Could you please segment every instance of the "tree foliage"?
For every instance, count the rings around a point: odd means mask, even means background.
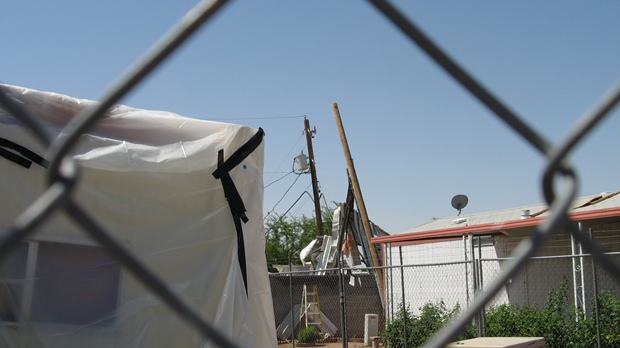
[[[290,256],[291,264],[300,264],[299,254],[300,250],[309,244],[312,240],[316,239],[317,233],[317,228],[315,216],[310,217],[305,215],[298,217],[292,217],[288,215],[276,216],[278,215],[270,215],[265,219],[266,239],[266,243],[265,247],[268,266],[271,270],[274,264],[288,264]],[[332,218],[335,207],[322,207],[321,215],[323,224],[323,229],[325,234],[331,234]]]

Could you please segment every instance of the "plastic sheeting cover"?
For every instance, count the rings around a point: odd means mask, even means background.
[[[191,303],[222,332],[242,346],[271,347],[276,345],[273,307],[264,250],[264,230],[262,216],[263,188],[263,144],[259,147],[229,173],[245,205],[249,221],[243,225],[248,282],[246,295],[237,253],[237,235],[231,213],[220,182],[211,175],[217,168],[217,152],[223,148],[225,160],[256,133],[255,129],[237,125],[192,119],[166,112],[141,110],[118,105],[107,113],[88,134],[82,135],[77,147],[72,150],[72,156],[81,166],[80,184],[75,193],[75,200],[108,231],[123,242],[151,269],[177,292]],[[35,347],[211,347],[211,343],[168,308],[152,293],[63,214],[58,214],[13,250],[0,267],[0,346]],[[0,156],[0,228],[4,229],[45,190],[46,169],[36,164],[26,168]],[[85,107],[95,102],[51,93],[0,84],[0,92],[8,93],[46,124],[58,139],[66,136],[62,129]],[[46,150],[15,117],[0,108],[0,138],[28,149],[42,156]]]

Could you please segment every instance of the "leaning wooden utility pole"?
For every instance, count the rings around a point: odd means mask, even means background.
[[[359,183],[348,144],[337,103],[332,103],[332,107],[336,121],[344,152],[351,181],[353,188],[356,201],[359,211],[367,242],[369,246],[372,262],[375,267],[380,266],[375,247],[371,244],[372,234],[371,227],[362,195]],[[381,269],[375,269],[377,282],[381,291],[383,290],[383,278]]]
[[[313,148],[312,143],[312,132],[310,128],[309,120],[304,117],[304,131],[306,135],[309,159],[309,163],[312,183],[314,200],[316,220],[317,226],[317,238],[322,245],[323,231],[323,226],[321,212],[319,191],[318,186],[318,182],[314,160]]]

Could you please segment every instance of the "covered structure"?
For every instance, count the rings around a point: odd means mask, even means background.
[[[118,105],[111,109],[88,133],[83,135],[71,154],[81,169],[80,183],[74,193],[75,201],[175,291],[189,302],[222,333],[242,346],[267,347],[276,345],[272,300],[264,250],[263,203],[263,131],[243,126],[193,119],[166,112],[143,110]],[[57,214],[3,258],[0,270],[0,345],[5,346],[85,347],[183,347],[212,346],[194,328],[181,319],[144,285],[64,214]],[[47,165],[46,150],[15,117],[0,108],[0,195],[4,202],[0,211],[0,232],[45,191]],[[56,139],[66,137],[64,130],[81,110],[97,102],[0,84],[0,93],[7,93],[43,122]]]
[[[465,306],[473,300],[476,291],[482,290],[499,274],[519,243],[533,233],[535,228],[549,216],[546,203],[519,207],[483,213],[454,216],[436,219],[400,234],[373,238],[373,243],[383,245],[387,266],[405,266],[402,272],[386,273],[386,284],[390,284],[387,294],[392,297],[387,302],[399,303],[404,297],[414,310],[428,302],[442,301],[450,308],[456,305]],[[558,288],[561,282],[566,281],[575,307],[589,310],[596,291],[609,291],[620,297],[620,288],[610,275],[601,270],[596,275],[594,260],[570,234],[563,231],[557,231],[517,275],[504,285],[489,305],[513,304],[542,307],[550,290]],[[620,254],[620,190],[575,199],[570,217],[578,223],[583,233],[590,233],[613,258]]]

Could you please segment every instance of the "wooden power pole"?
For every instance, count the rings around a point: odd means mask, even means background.
[[[368,243],[373,264],[372,266],[380,266],[375,247],[371,244],[372,232],[369,220],[356,172],[346,136],[338,108],[337,103],[332,103],[332,107],[341,140],[350,177],[354,192],[355,198],[359,211],[366,238]],[[383,290],[383,279],[381,269],[376,269],[376,278],[380,289]]]
[[[304,131],[306,135],[309,159],[309,163],[312,183],[314,200],[316,220],[317,226],[317,238],[321,244],[324,232],[323,234],[323,226],[321,212],[319,191],[318,186],[318,182],[314,160],[313,148],[312,143],[312,132],[310,128],[309,120],[304,117]]]

